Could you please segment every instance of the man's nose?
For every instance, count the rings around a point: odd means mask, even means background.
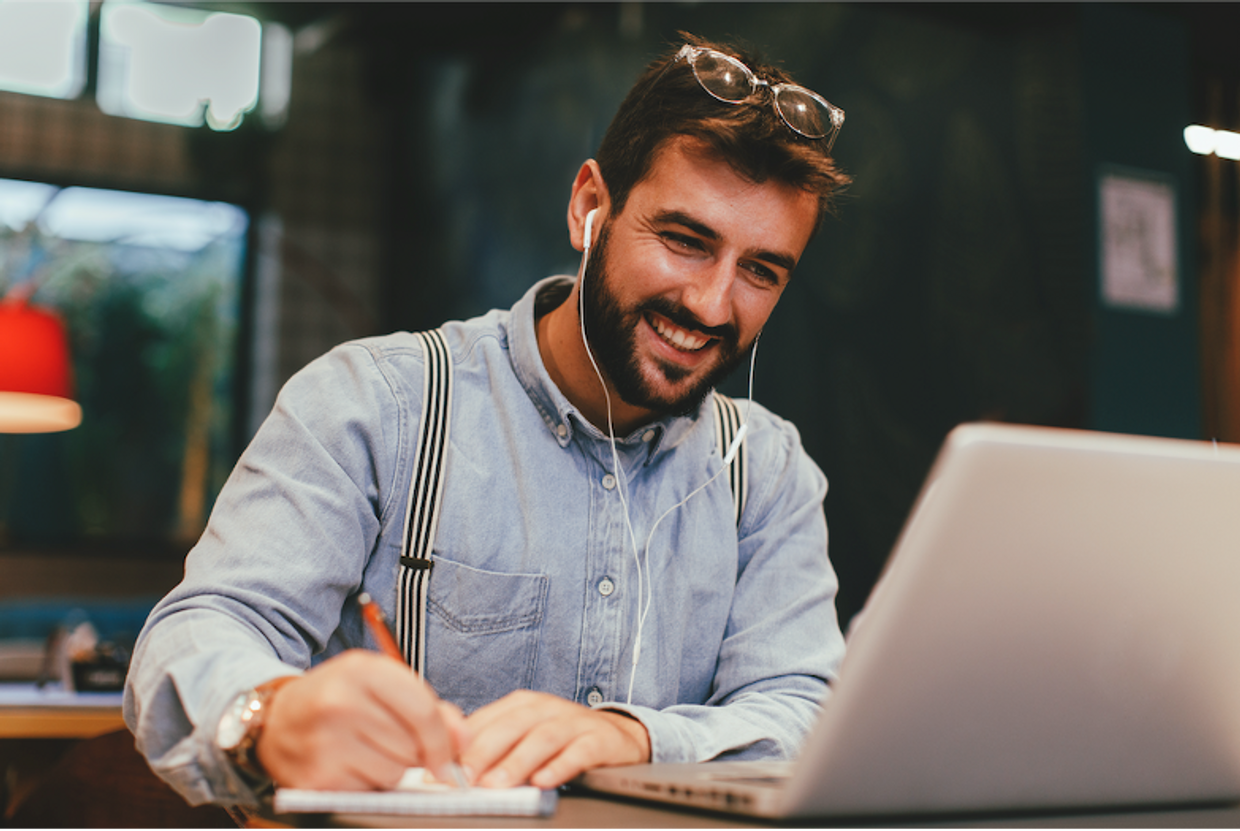
[[[732,313],[732,296],[733,278],[732,269],[721,262],[708,269],[698,272],[683,293],[683,304],[705,327],[715,327],[725,325],[731,321]]]

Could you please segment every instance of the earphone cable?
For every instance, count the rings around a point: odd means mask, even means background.
[[[726,461],[714,475],[662,514],[652,526],[645,545],[643,558],[648,576],[650,569],[650,547],[656,530],[664,519],[714,482],[727,468]],[[748,386],[748,397],[742,427],[729,450],[729,455],[735,451],[747,430],[753,399],[753,381],[756,358],[757,335],[751,350]],[[640,636],[653,601],[653,577],[647,581],[647,595],[643,604],[639,598],[639,611],[637,629]],[[631,705],[640,647],[636,645],[634,651],[626,699],[626,703]]]
[[[640,657],[644,625],[653,601],[653,580],[649,574],[649,550],[656,530],[664,519],[714,482],[727,468],[747,432],[753,400],[753,383],[758,334],[751,348],[748,387],[748,398],[743,422],[728,450],[726,459],[720,469],[705,482],[660,515],[651,528],[641,554],[632,525],[626,492],[627,483],[616,445],[610,393],[589,344],[585,325],[584,286],[592,240],[592,227],[597,208],[590,211],[586,218],[582,261],[578,281],[578,309],[581,337],[587,356],[603,390],[607,416],[608,434],[618,492],[637,574],[637,618],[626,704],[631,705],[636,672]]]

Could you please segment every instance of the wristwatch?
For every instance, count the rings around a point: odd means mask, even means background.
[[[269,711],[268,702],[280,687],[299,676],[293,675],[274,679],[238,695],[225,711],[217,726],[216,743],[233,765],[252,783],[267,780],[268,776],[257,758],[257,745]]]

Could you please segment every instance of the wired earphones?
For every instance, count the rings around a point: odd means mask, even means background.
[[[663,520],[716,480],[733,461],[748,430],[750,412],[753,401],[753,376],[759,333],[751,348],[747,403],[743,422],[729,446],[720,469],[705,482],[659,516],[651,528],[644,547],[640,555],[630,515],[626,493],[627,483],[617,450],[610,393],[588,341],[585,324],[584,287],[591,247],[593,242],[593,227],[598,209],[594,208],[587,213],[584,225],[583,253],[578,282],[578,311],[582,343],[604,393],[607,417],[608,435],[619,496],[637,575],[637,587],[638,613],[626,703],[631,704],[636,672],[641,652],[644,624],[653,600],[653,587],[649,572],[649,553],[654,534]]]

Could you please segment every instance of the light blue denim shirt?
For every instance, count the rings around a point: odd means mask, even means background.
[[[838,669],[845,645],[833,610],[837,582],[827,557],[824,477],[803,450],[795,427],[754,403],[746,445],[750,485],[739,529],[726,474],[656,525],[643,587],[653,592],[630,704],[627,699],[638,607],[637,573],[607,436],[585,421],[548,377],[535,337],[535,296],[548,280],[531,289],[512,309],[444,325],[454,364],[454,397],[445,489],[430,589],[426,679],[440,695],[470,712],[520,687],[546,691],[580,703],[625,710],[648,727],[654,762],[795,755]],[[353,598],[363,589],[394,615],[401,536],[421,406],[423,355],[415,337],[402,333],[343,344],[292,377],[221,492],[204,535],[187,557],[184,580],[153,610],[136,646],[125,697],[125,718],[153,769],[192,802],[253,802],[253,794],[214,745],[214,729],[227,704],[243,689],[311,666],[349,647],[372,646]],[[721,469],[709,401],[696,415],[655,421],[618,441],[632,527],[641,549],[659,517]]]

